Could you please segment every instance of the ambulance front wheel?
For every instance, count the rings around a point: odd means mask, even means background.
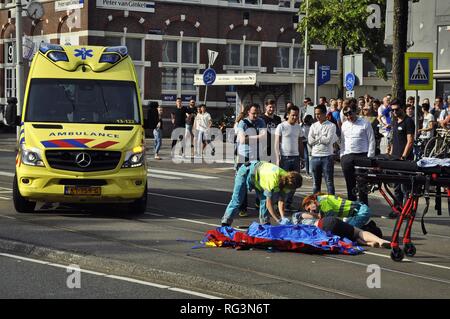
[[[17,177],[15,174],[13,184],[13,201],[15,209],[18,213],[33,213],[35,209],[36,203],[28,200],[21,195],[18,186]]]
[[[142,215],[145,213],[147,206],[147,186],[146,184],[142,197],[136,200],[130,205],[128,210],[130,214],[135,215]]]

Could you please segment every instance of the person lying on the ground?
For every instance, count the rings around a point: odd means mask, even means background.
[[[296,213],[301,214],[300,218],[293,218],[293,223],[296,224],[301,223],[301,218],[307,218],[314,221],[313,225],[323,230],[331,233],[338,236],[347,238],[353,241],[363,245],[367,245],[371,247],[379,247],[390,248],[390,242],[383,239],[370,232],[361,229],[344,222],[338,218],[334,216],[321,217],[318,213],[312,212],[308,213]]]
[[[371,215],[371,209],[366,205],[358,201],[351,201],[334,195],[320,194],[315,194],[305,197],[302,203],[302,206],[306,212],[311,214],[309,218],[304,218],[304,220],[313,219],[317,218],[313,216],[320,216],[324,217],[329,216],[334,216],[344,218],[344,221],[355,227],[361,228],[368,222]],[[308,224],[308,221],[304,222]],[[309,223],[313,223],[310,220]]]
[[[231,226],[234,216],[238,213],[240,205],[242,204],[246,192],[255,189],[256,194],[260,200],[259,217],[261,224],[270,224],[270,216],[278,223],[285,218],[285,198],[290,191],[294,191],[302,185],[302,178],[299,172],[292,171],[288,172],[271,163],[260,161],[253,161],[241,166],[236,174],[235,179],[232,197],[222,218],[222,226]],[[280,217],[275,213],[274,204],[277,200]]]

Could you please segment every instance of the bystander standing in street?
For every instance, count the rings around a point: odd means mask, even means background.
[[[354,104],[344,109],[344,114],[347,118],[347,120],[342,126],[342,133],[341,137],[342,141],[341,146],[341,164],[347,188],[347,198],[353,201],[358,200],[354,191],[356,187],[355,164],[355,160],[362,158],[373,157],[375,153],[376,144],[373,129],[370,123],[361,117],[358,117],[356,111],[358,110]],[[366,192],[359,192],[359,200],[367,205],[368,203],[368,197]]]
[[[310,162],[311,168],[313,175],[313,194],[321,191],[322,174],[324,176],[329,194],[335,194],[334,179],[334,156],[333,143],[337,140],[336,131],[336,126],[326,119],[326,105],[317,105],[314,110],[317,121],[311,127],[308,137],[308,143],[312,148],[312,156]]]
[[[430,105],[426,103],[425,102],[422,106],[423,118],[422,127],[417,131],[420,133],[419,137],[422,141],[422,145],[426,145],[430,138],[434,136],[434,132],[435,120],[433,115],[429,112],[430,110]]]
[[[161,157],[159,156],[159,152],[161,148],[162,144],[163,121],[162,117],[163,115],[163,108],[156,102],[151,102],[150,104],[154,103],[154,104],[157,108],[158,115],[157,118],[156,126],[153,131],[153,133],[155,141],[154,147],[155,153],[154,158],[157,160],[161,160]]]
[[[187,110],[188,112],[186,116],[186,123],[185,127],[186,127],[185,141],[188,141],[190,138],[191,148],[193,148],[195,144],[195,137],[193,133],[193,126],[197,111],[196,104],[195,100],[191,99],[188,106]]]
[[[212,125],[212,119],[210,114],[206,110],[206,104],[201,104],[199,108],[200,110],[195,117],[194,122],[194,131],[196,138],[196,142],[194,156],[201,158],[203,155],[203,151],[206,145],[210,142],[209,138],[208,133]]]
[[[298,123],[299,115],[299,109],[297,106],[293,106],[287,109],[288,119],[277,126],[275,133],[274,151],[277,165],[287,171],[294,171],[300,173],[300,162],[303,155],[303,140],[302,142],[303,132],[301,127]],[[287,195],[286,202],[286,209],[291,211],[294,194],[294,192],[292,192]]]
[[[399,99],[394,99],[391,103],[391,108],[393,116],[392,125],[392,146],[390,155],[400,158],[402,160],[413,160],[413,149],[415,129],[415,125],[413,120],[405,114],[405,112]],[[399,203],[403,205],[410,190],[407,184],[396,184],[394,190],[395,195]],[[391,212],[388,217],[394,218],[397,216]]]
[[[182,99],[177,97],[176,102],[176,109],[171,114],[171,119],[173,126],[173,130],[171,136],[172,142],[171,149],[172,153],[172,157],[183,157],[185,148],[184,150],[185,143],[184,138],[185,134],[186,118],[188,113],[185,107],[182,106]],[[181,153],[175,154],[176,150],[176,145],[179,143],[181,147]]]
[[[260,109],[260,105],[255,103],[245,107],[244,112],[245,118],[238,122],[236,129],[237,137],[237,153],[236,174],[237,174],[241,166],[255,160],[259,160],[259,156],[260,146],[266,144],[266,132],[265,128],[266,126],[263,120],[259,117]],[[246,193],[240,208],[239,215],[242,217],[248,215],[247,209],[248,203],[247,195]],[[259,206],[258,200],[255,205]]]
[[[281,118],[275,114],[276,106],[275,100],[269,99],[265,104],[265,113],[261,117],[265,123],[267,131],[267,146],[262,145],[264,150],[260,152],[261,160],[265,160],[273,163],[272,159],[276,159],[272,151],[273,147],[272,148],[274,141],[273,136],[277,127],[281,122]]]

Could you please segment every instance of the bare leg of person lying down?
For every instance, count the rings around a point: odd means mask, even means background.
[[[316,226],[326,231],[329,231],[333,234],[343,237],[345,237],[353,241],[357,241],[358,243],[363,245],[367,245],[371,247],[381,247],[390,248],[390,242],[378,237],[370,232],[362,230],[346,223],[336,217],[331,216],[320,219],[315,222]]]

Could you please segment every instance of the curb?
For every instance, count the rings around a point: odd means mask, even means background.
[[[228,299],[280,299],[285,297],[271,294],[267,292],[228,282],[218,281],[198,276],[162,270],[149,267],[144,265],[136,264],[124,261],[91,255],[75,253],[70,251],[60,250],[35,245],[4,238],[0,238],[0,250],[8,252],[12,252],[29,257],[33,257],[47,261],[57,263],[68,264],[75,264],[83,269],[102,272],[119,276],[128,277],[141,280],[154,281],[161,284],[170,284],[174,285],[178,288],[190,289]]]

